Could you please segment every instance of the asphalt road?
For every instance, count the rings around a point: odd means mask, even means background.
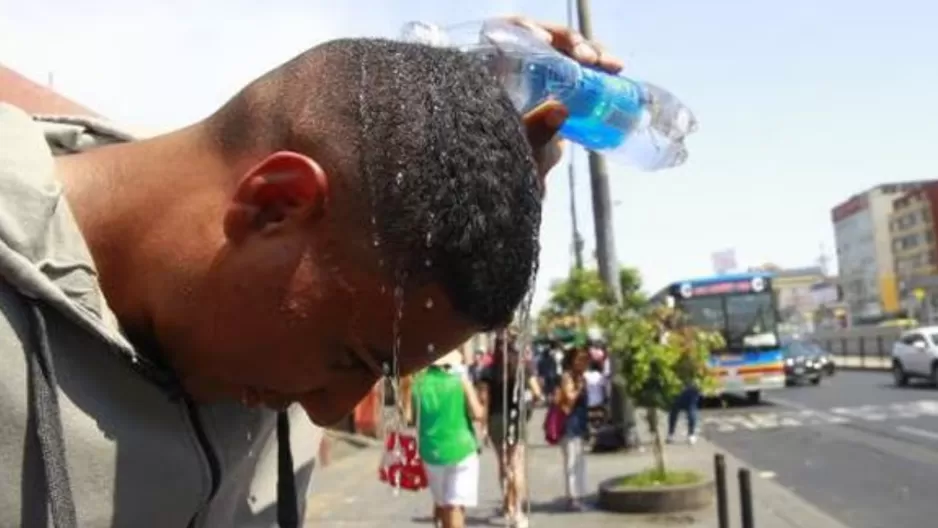
[[[803,386],[765,393],[766,403],[752,407],[740,402],[724,408],[711,406],[703,411],[704,434],[724,449],[756,468],[763,477],[772,478],[847,525],[856,528],[916,528],[938,525],[938,389],[928,386],[894,387],[889,372],[841,372],[817,386]]]

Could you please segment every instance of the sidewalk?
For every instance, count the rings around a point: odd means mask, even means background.
[[[396,498],[387,486],[379,482],[376,475],[380,451],[376,448],[369,448],[337,462],[315,475],[316,489],[311,497],[305,526],[398,528],[423,526],[431,528],[429,492],[414,493],[402,492]],[[562,511],[563,475],[560,449],[545,444],[541,438],[539,425],[543,419],[543,410],[538,410],[532,420],[532,440],[529,445],[528,476],[531,505],[531,526],[547,528],[599,528],[627,526],[634,528],[672,526],[716,528],[717,523],[715,506],[701,511],[661,515],[625,515],[594,511],[573,514]],[[847,528],[770,479],[761,478],[758,471],[753,470],[754,515],[756,528]],[[589,489],[595,490],[600,482],[606,479],[639,471],[650,466],[652,455],[638,452],[588,455],[587,465],[590,482]],[[504,520],[494,513],[500,497],[495,460],[490,449],[483,453],[480,489],[480,506],[469,512],[468,526],[504,526]],[[666,454],[671,468],[696,469],[712,476],[715,446],[703,439],[694,446],[679,444],[667,447]],[[731,527],[739,528],[737,472],[740,462],[726,455]]]
[[[888,370],[892,367],[892,360],[891,356],[887,356],[881,357],[877,355],[860,356],[856,355],[851,356],[833,355],[833,361],[838,368],[853,369]]]

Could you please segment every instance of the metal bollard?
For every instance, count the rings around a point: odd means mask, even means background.
[[[717,453],[714,458],[715,472],[715,480],[717,507],[718,523],[718,528],[729,528],[729,519],[727,499],[726,472],[726,468],[725,459],[723,454]]]
[[[744,468],[740,468],[738,473],[740,500],[741,528],[754,528],[754,524],[752,500],[751,477],[751,473],[749,469]]]

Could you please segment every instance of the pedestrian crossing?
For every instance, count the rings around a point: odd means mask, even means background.
[[[865,405],[846,407],[832,407],[825,410],[801,409],[764,410],[748,412],[726,411],[705,412],[701,418],[701,422],[707,432],[728,433],[826,425],[856,422],[881,422],[893,420],[912,419],[923,417],[938,417],[938,400],[924,399],[922,400],[876,405]]]

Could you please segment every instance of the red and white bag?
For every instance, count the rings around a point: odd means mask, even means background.
[[[393,487],[410,491],[420,491],[428,486],[427,472],[419,453],[416,432],[397,430],[388,433],[385,443],[385,449],[379,469],[379,479]]]

